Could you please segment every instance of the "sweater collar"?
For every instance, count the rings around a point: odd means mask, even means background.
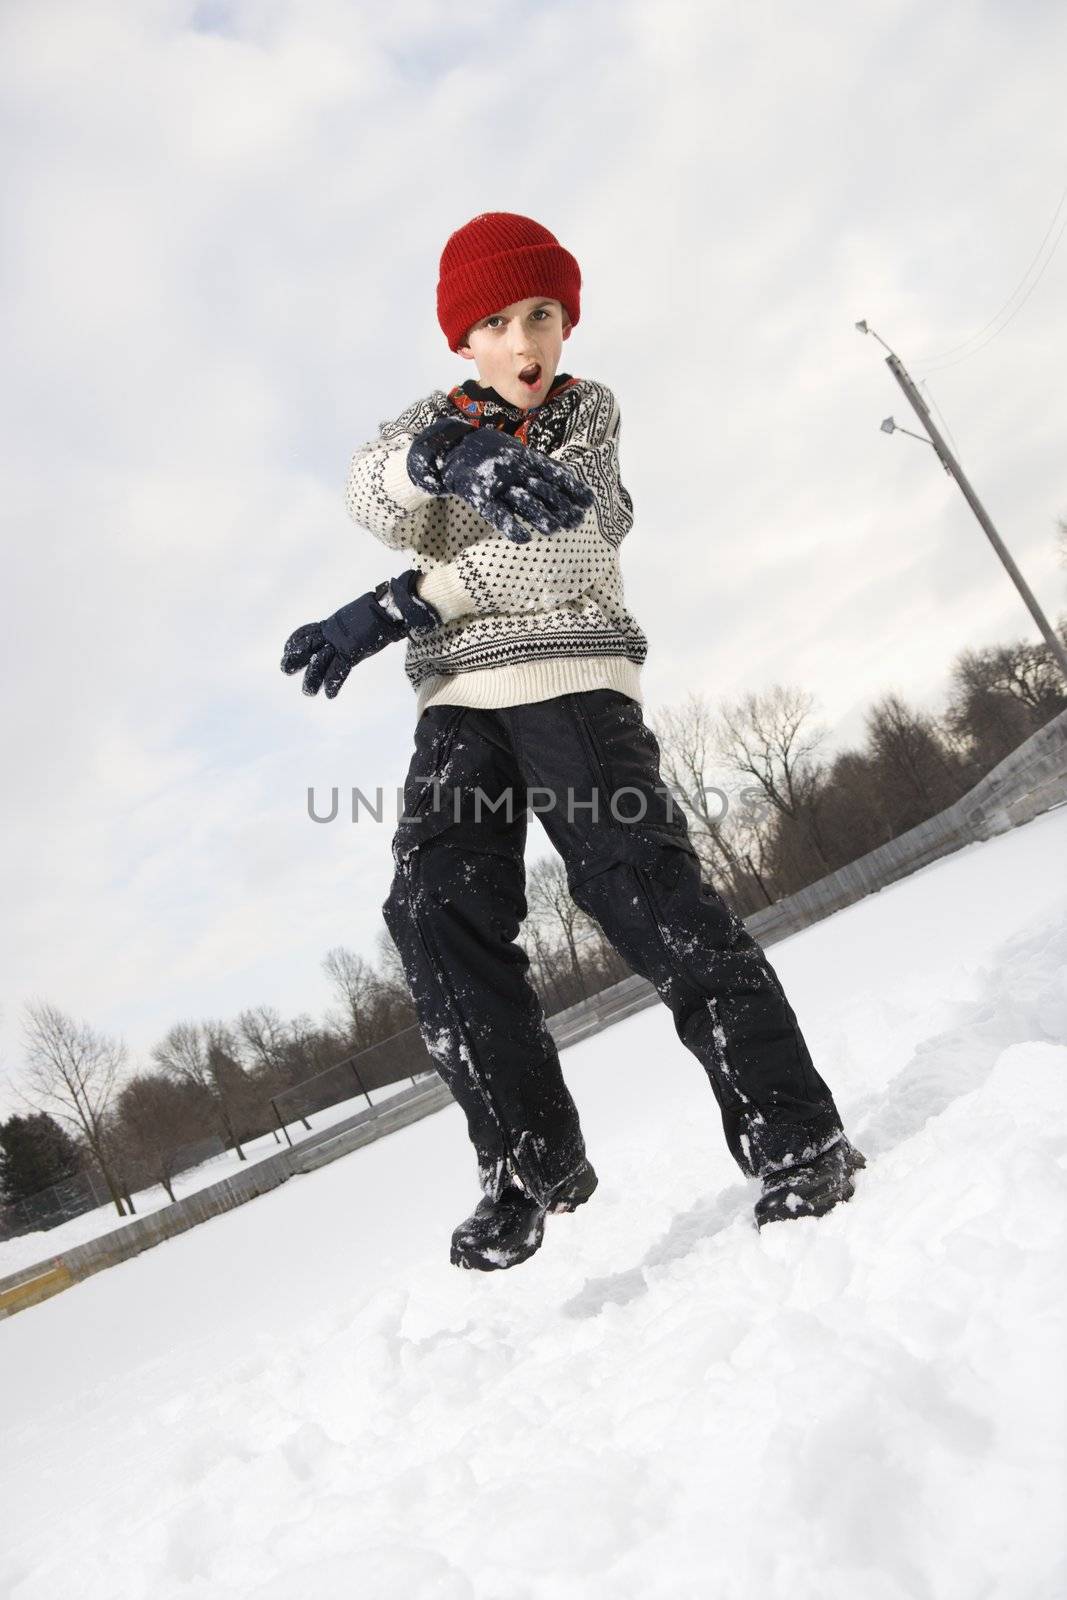
[[[564,389],[580,381],[565,372],[556,375],[543,401],[538,406],[522,410],[504,399],[494,388],[480,384],[476,379],[470,379],[450,390],[450,397],[459,409],[472,420],[481,420],[482,416],[499,414],[513,422],[524,423],[546,406]]]

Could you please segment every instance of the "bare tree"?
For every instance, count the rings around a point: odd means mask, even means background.
[[[259,1082],[245,1070],[237,1029],[223,1020],[211,1020],[203,1024],[206,1039],[209,1065],[219,1102],[226,1106],[233,1129],[244,1128],[246,1138],[263,1131],[271,1121],[265,1109],[270,1087]],[[244,1159],[243,1150],[239,1150],[240,1159]]]
[[[985,687],[991,692],[1011,696],[1032,713],[1035,726],[1061,711],[1067,701],[1067,689],[1050,650],[1045,643],[1019,639],[1009,644],[974,652],[964,652],[964,656],[975,663]],[[1057,625],[1061,637],[1067,642],[1067,619],[1060,618]]]
[[[262,1103],[273,1102],[279,1092],[299,1079],[292,1074],[291,1032],[276,1009],[265,1004],[240,1012],[235,1027],[237,1038],[250,1060],[249,1082],[251,1087],[259,1089]],[[275,1142],[281,1142],[277,1128],[271,1128]]]
[[[877,762],[866,752],[845,749],[834,756],[824,787],[820,808],[820,816],[825,835],[832,843],[832,859],[835,867],[847,864],[891,839],[894,832],[884,802],[884,786],[880,778]]]
[[[123,1217],[133,1206],[122,1199],[125,1186],[114,1162],[109,1127],[111,1104],[126,1057],[126,1044],[95,1031],[88,1023],[78,1022],[48,1002],[40,1001],[26,1005],[24,1026],[26,1057],[25,1089],[20,1097],[34,1109],[49,1112],[79,1133],[100,1170],[118,1214]]]
[[[816,702],[810,693],[777,684],[763,694],[749,693],[733,706],[726,706],[721,713],[719,753],[738,771],[752,777],[776,811],[789,822],[810,847],[823,871],[828,870],[828,856],[821,836],[817,812],[824,771],[814,754],[826,736],[826,729],[807,726]]]
[[[379,1010],[379,1029],[384,1036],[390,1036],[416,1024],[415,1010],[406,975],[399,954],[387,928],[383,924],[376,937],[374,951],[374,965],[377,977],[377,1003]]]
[[[1006,645],[964,650],[955,659],[944,725],[958,752],[970,763],[972,783],[1067,705],[1067,690],[1047,644],[1018,639]],[[1067,618],[1060,618],[1056,628],[1067,643]]]
[[[894,834],[906,830],[951,804],[967,786],[961,761],[949,758],[933,716],[908,706],[897,693],[887,693],[867,712],[865,721],[870,755],[880,782],[880,805],[890,820]]]
[[[531,964],[534,981],[547,1013],[567,1007],[569,996],[561,969],[565,960],[560,950],[554,947],[540,918],[530,915],[524,924],[518,940]]]
[[[354,1052],[376,1043],[375,1015],[380,988],[379,975],[366,959],[342,946],[336,946],[328,952],[321,965],[341,1003],[340,1016],[332,1015],[327,1019]]]
[[[287,1085],[294,1085],[325,1070],[336,1061],[338,1054],[338,1040],[335,1034],[317,1023],[305,1012],[290,1020],[288,1028],[287,1062],[285,1076]]]
[[[728,821],[730,809],[726,792],[710,782],[713,772],[713,757],[723,743],[723,731],[703,694],[691,692],[680,709],[664,708],[656,713],[654,728],[660,748],[662,774],[676,801],[681,804],[690,824],[690,835],[702,865],[713,879],[724,880],[725,887],[736,897],[746,877],[745,849],[736,820]]]
[[[162,1185],[171,1201],[176,1199],[172,1183],[181,1149],[204,1134],[203,1114],[198,1112],[187,1085],[175,1079],[158,1074],[141,1073],[134,1076],[122,1088],[117,1101],[117,1141],[149,1175],[152,1181]]]
[[[375,942],[375,964],[383,986],[395,989],[408,996],[409,990],[406,975],[398,950],[387,927],[383,925],[378,931]]]
[[[570,896],[565,863],[560,857],[546,856],[537,859],[527,873],[526,897],[530,918],[557,929],[562,936],[569,960],[571,973],[581,998],[586,998],[589,992],[578,949],[579,934],[589,927],[589,920]]]
[[[209,1114],[225,1138],[231,1142],[240,1160],[247,1160],[238,1133],[237,1120],[245,1097],[236,1076],[240,1069],[227,1048],[229,1033],[223,1024],[180,1023],[173,1026],[160,1044],[153,1048],[152,1057],[164,1072],[193,1089],[205,1111]]]
[[[394,942],[387,928],[383,926],[379,929],[375,942],[374,964],[378,979],[378,1005],[380,1009],[380,1025],[386,1037],[416,1025],[416,1015],[405,971]]]
[[[281,1015],[273,1006],[260,1005],[240,1012],[235,1026],[238,1037],[259,1069],[268,1080],[277,1079],[283,1082],[289,1042],[289,1031]]]

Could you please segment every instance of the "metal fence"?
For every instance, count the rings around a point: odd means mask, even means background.
[[[279,1132],[290,1147],[293,1143],[289,1128],[296,1123],[309,1134],[313,1128],[311,1117],[351,1100],[365,1099],[367,1111],[376,1109],[371,1095],[408,1080],[415,1084],[437,1074],[416,1025],[411,1026],[278,1093],[269,1101],[277,1127],[264,1130],[279,1141]],[[46,1231],[113,1201],[103,1177],[95,1166],[88,1166],[71,1177],[23,1200],[0,1206],[0,1241],[34,1231]],[[174,1150],[169,1163],[172,1177],[188,1171],[230,1148],[219,1135],[211,1135]],[[127,1192],[133,1195],[158,1186],[158,1179],[139,1163],[117,1163]]]
[[[365,1098],[368,1110],[374,1108],[371,1091],[384,1089],[409,1079],[413,1083],[436,1072],[416,1024],[411,1026],[348,1057],[331,1067],[282,1091],[270,1100],[278,1126],[291,1146],[290,1125],[298,1123],[310,1131],[312,1115],[358,1097]]]
[[[102,1178],[95,1169],[85,1169],[74,1174],[66,1180],[27,1198],[0,1207],[0,1239],[10,1238],[23,1233],[53,1228],[108,1201],[110,1197]]]
[[[65,1180],[18,1201],[0,1205],[0,1242],[30,1232],[49,1230],[112,1201],[112,1197],[101,1173],[95,1165],[88,1165]],[[187,1171],[224,1152],[227,1147],[220,1136],[210,1135],[175,1150],[170,1161],[172,1176]],[[126,1162],[122,1168],[122,1175],[132,1195],[158,1185],[158,1180],[140,1163]]]

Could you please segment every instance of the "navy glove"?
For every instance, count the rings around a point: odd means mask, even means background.
[[[325,697],[334,699],[354,665],[413,632],[441,625],[441,617],[435,608],[416,593],[415,586],[422,573],[412,568],[397,578],[384,582],[322,621],[301,626],[286,641],[280,668],[289,675],[306,667],[302,690],[312,696],[325,684]],[[386,605],[389,600],[399,615],[398,619]]]
[[[460,418],[445,417],[416,434],[408,453],[408,475],[416,485],[433,494],[452,493],[462,498],[499,531],[518,544],[529,542],[531,535],[518,519],[519,515],[545,536],[578,525],[593,500],[593,491],[564,466],[524,446],[511,435],[491,427],[475,427]]]
[[[441,495],[448,492],[445,488],[442,476],[445,460],[461,441],[477,430],[475,425],[456,415],[440,418],[416,434],[408,451],[407,468],[409,477],[416,486],[433,495]]]

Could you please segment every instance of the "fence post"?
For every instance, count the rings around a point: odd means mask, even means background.
[[[373,1103],[370,1098],[369,1094],[363,1084],[359,1073],[353,1060],[349,1062],[358,1087],[359,1092],[367,1099],[368,1107],[373,1109]]]
[[[275,1099],[271,1097],[270,1102],[276,1118],[288,1145],[292,1149],[292,1141],[288,1133],[286,1125],[282,1120],[276,1104]]]

